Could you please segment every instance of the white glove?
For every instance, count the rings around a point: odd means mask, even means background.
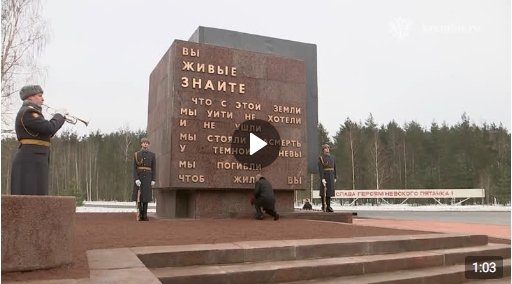
[[[322,179],[322,182],[325,187],[326,184],[326,180],[324,179]]]
[[[151,181],[151,186],[154,186],[155,185],[155,181]]]
[[[69,114],[68,110],[65,108],[59,108],[61,109],[57,109],[56,112],[58,114],[62,114],[60,115],[65,116]]]
[[[141,181],[140,180],[136,180],[135,183],[138,187],[139,186],[141,185]]]
[[[336,184],[337,179],[335,179],[334,181]]]

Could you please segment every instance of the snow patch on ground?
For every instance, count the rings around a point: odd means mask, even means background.
[[[90,205],[97,206],[131,206],[135,207],[135,201],[126,202],[114,201],[85,201],[83,202],[84,206]],[[157,204],[153,202],[151,202],[147,204],[150,207],[153,207]]]
[[[336,211],[470,211],[474,212],[485,211],[489,211],[511,212],[511,206],[495,205],[437,205],[415,206],[408,204],[387,204],[385,205],[377,205],[373,206],[369,205],[350,206],[332,205],[330,206]],[[317,210],[321,210],[321,205],[312,205],[313,209]],[[302,205],[294,207],[297,209],[302,209]]]
[[[370,206],[371,205],[349,206],[342,206],[338,204],[333,204],[331,207],[336,211],[380,211],[378,210],[385,211],[470,211],[474,212],[483,211],[489,211],[511,212],[511,206],[497,205],[438,205],[416,206],[408,204],[390,204]],[[135,202],[102,201],[85,201],[84,205],[76,208],[76,212],[115,213],[136,212]],[[156,213],[156,203],[148,203],[148,213]],[[321,210],[321,205],[313,205],[313,209],[317,210]],[[295,209],[301,209],[303,205],[296,205]]]

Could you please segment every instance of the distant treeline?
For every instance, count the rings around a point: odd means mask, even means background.
[[[318,145],[327,143],[331,145],[331,153],[336,156],[338,177],[337,189],[425,189],[486,188],[486,198],[477,202],[493,203],[495,197],[500,204],[510,202],[511,186],[511,135],[502,125],[486,124],[479,126],[471,123],[466,115],[462,115],[462,121],[453,126],[432,124],[427,130],[414,121],[401,126],[394,122],[378,126],[371,115],[365,122],[355,122],[347,118],[332,138],[320,122],[318,129]],[[106,200],[129,201],[132,188],[132,154],[140,148],[140,139],[147,134],[143,131],[132,131],[128,129],[121,129],[113,133],[105,134],[98,131],[89,135],[79,136],[75,133],[64,131],[52,139],[52,148],[50,160],[50,195],[70,195],[77,196],[79,200]],[[2,168],[2,193],[7,193],[9,189],[11,162],[18,143],[14,138],[4,138],[2,142],[1,164]],[[309,198],[310,190],[296,194],[298,199]],[[318,189],[318,176],[313,174],[313,189]],[[409,201],[425,204],[434,203],[429,199]],[[379,202],[371,199],[362,202]]]
[[[510,203],[511,185],[511,135],[502,125],[486,124],[479,126],[471,124],[468,116],[463,114],[460,122],[452,126],[442,124],[432,123],[429,128],[424,128],[414,121],[401,126],[393,121],[385,125],[377,126],[371,113],[364,123],[346,119],[331,139],[323,126],[319,124],[319,145],[326,143],[331,144],[331,153],[337,157],[338,189],[348,190],[355,189],[439,189],[484,188],[486,192],[485,203],[497,202],[502,203]],[[421,203],[433,203],[433,199],[407,201]]]

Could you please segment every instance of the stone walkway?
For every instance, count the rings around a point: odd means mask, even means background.
[[[38,281],[10,282],[6,282],[4,283],[11,284],[9,283],[15,284],[13,283],[20,284],[20,283],[27,284],[107,284],[104,282],[98,282],[92,281],[88,279],[63,279],[59,280],[48,280]]]
[[[407,220],[381,219],[365,219],[353,218],[353,224],[361,226],[367,226],[388,228],[425,231],[431,232],[454,233],[487,234],[490,238],[494,238],[510,244],[511,234],[511,226],[499,225],[492,225],[468,223],[446,222],[429,221]],[[40,284],[95,284],[106,283],[87,279],[62,280],[29,281],[25,282],[6,282],[9,283]],[[474,283],[509,283],[510,279],[504,279],[490,282],[484,281]]]
[[[360,225],[379,227],[399,229],[418,230],[422,230],[434,232],[451,233],[487,234],[491,239],[491,241],[497,241],[502,240],[507,241],[510,245],[511,233],[511,225],[493,225],[469,223],[447,222],[429,221],[409,220],[387,219],[365,219],[353,218],[353,224]]]

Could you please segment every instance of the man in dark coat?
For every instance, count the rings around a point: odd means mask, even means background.
[[[325,144],[321,146],[323,153],[319,156],[318,161],[319,177],[320,175],[321,180],[319,193],[322,201],[322,211],[327,212],[334,212],[330,205],[331,197],[335,195],[336,169],[336,164],[335,157],[329,153],[330,150],[329,145]],[[324,190],[326,189],[325,194],[324,198]]]
[[[134,153],[133,173],[135,182],[132,196],[132,200],[137,202],[138,212],[137,220],[147,221],[149,220],[147,216],[148,202],[152,201],[152,187],[155,183],[156,177],[156,160],[155,153],[148,151],[149,141],[146,137],[141,140],[141,149]]]
[[[11,179],[11,195],[48,195],[49,191],[49,174],[50,140],[63,125],[65,122],[65,117],[68,113],[65,108],[58,109],[50,120],[46,120],[42,113],[42,105],[44,101],[42,88],[38,85],[30,85],[22,87],[19,93],[23,103],[15,119],[15,130],[19,145],[12,162]]]
[[[255,180],[256,180],[254,194],[254,204],[256,211],[256,219],[260,220],[264,219],[262,211],[262,208],[268,215],[273,216],[276,222],[279,218],[279,214],[275,210],[275,200],[273,188],[270,182],[264,178],[261,174],[257,174]]]
[[[305,201],[303,207],[304,210],[312,210],[312,206],[310,202],[309,203],[309,199],[305,199]]]

